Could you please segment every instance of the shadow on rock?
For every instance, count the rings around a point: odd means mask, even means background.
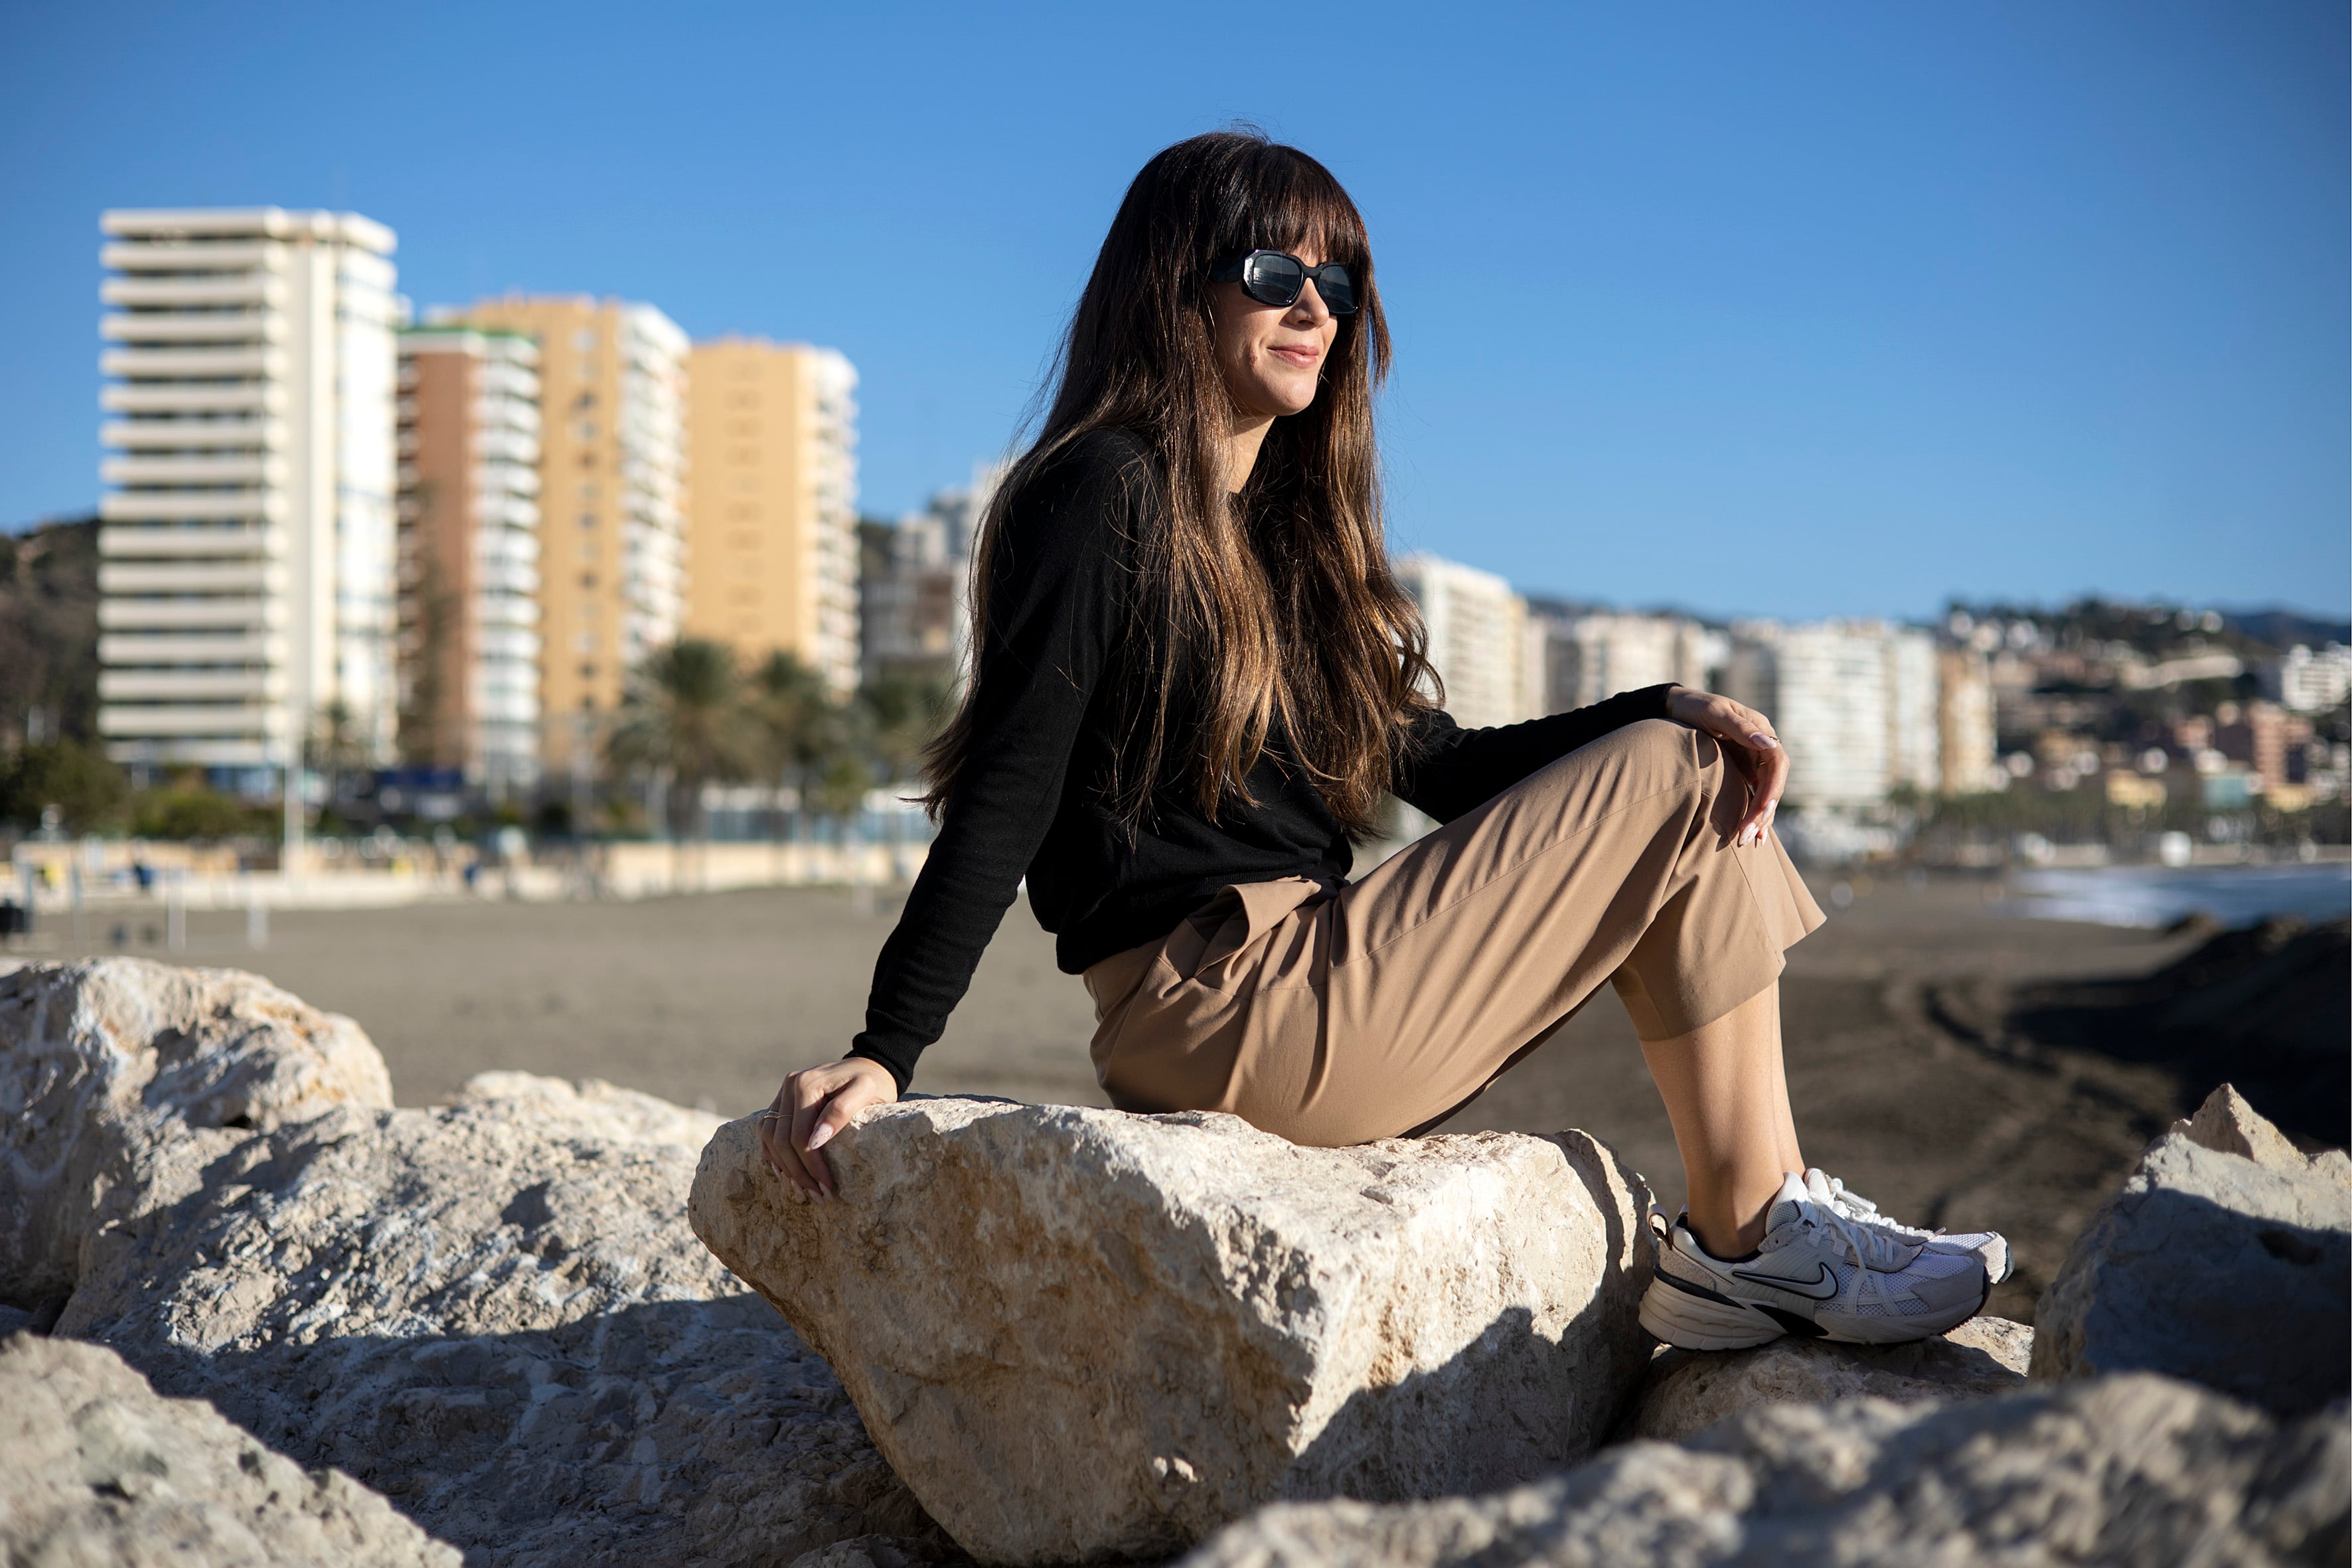
[[[266,1444],[308,1465],[332,1465],[371,1486],[440,1538],[468,1549],[469,1560],[504,1564],[641,1563],[723,1554],[723,1560],[788,1563],[802,1552],[856,1535],[925,1536],[933,1529],[864,1436],[843,1390],[756,1296],[646,1303],[540,1331],[496,1335],[348,1336],[200,1354],[178,1347],[118,1342],[118,1347],[163,1394],[204,1398]]]

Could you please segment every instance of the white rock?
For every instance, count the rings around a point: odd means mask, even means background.
[[[478,1074],[467,1080],[452,1102],[458,1104],[517,1103],[559,1119],[581,1130],[615,1140],[671,1143],[698,1153],[723,1122],[715,1113],[681,1107],[647,1094],[592,1079],[573,1084],[562,1079],[517,1071],[492,1071]]]
[[[984,1561],[1018,1563],[1167,1553],[1272,1498],[1344,1495],[1391,1500],[1509,1484],[1581,1457],[1607,1433],[1652,1348],[1634,1314],[1652,1266],[1643,1190],[1607,1149],[1583,1135],[1475,1134],[1330,1150],[1302,1149],[1223,1115],[1145,1116],[992,1101],[919,1099],[869,1112],[829,1147],[842,1197],[806,1204],[764,1166],[751,1118],[727,1125],[705,1151],[691,1205],[697,1232],[832,1363],[895,1469],[961,1545]]]
[[[2033,1334],[2032,1328],[1999,1318],[1979,1317],[1939,1337],[1900,1345],[1862,1346],[1789,1336],[1752,1350],[1725,1352],[1664,1352],[1656,1356],[1622,1434],[1629,1437],[1673,1441],[1696,1434],[1726,1419],[1765,1405],[1820,1403],[1864,1395],[1901,1403],[1954,1401],[2011,1392],[2023,1388]]]
[[[114,962],[30,967],[1,980],[0,1104],[40,1108],[41,1137],[17,1139],[73,1176],[41,1184],[49,1246],[42,1285],[71,1289],[56,1332],[109,1344],[169,1395],[205,1398],[273,1449],[355,1474],[478,1563],[782,1563],[845,1538],[944,1542],[869,1443],[831,1373],[696,1242],[684,1215],[697,1143],[712,1118],[609,1087],[497,1074],[470,1087],[467,1103],[433,1111],[385,1110],[383,1064],[361,1034],[249,976]]]
[[[379,1489],[437,1534],[498,1563],[781,1561],[847,1536],[927,1534],[930,1525],[867,1442],[848,1400],[825,1367],[709,1258],[684,1223],[692,1154],[674,1143],[605,1138],[521,1100],[430,1110],[345,1111],[217,1149],[186,1137],[156,1157],[152,1189],[189,1194],[112,1223],[84,1251],[89,1266],[57,1331],[113,1345],[170,1394],[205,1397],[268,1444],[308,1463],[335,1464]],[[167,1169],[178,1150],[202,1167],[192,1181]]]
[[[2310,1412],[2352,1392],[2352,1166],[2338,1151],[2307,1160],[2225,1085],[2191,1118],[2152,1143],[2120,1191],[2093,1217],[2037,1306],[2032,1376],[2053,1380],[2143,1369],[2187,1378],[2284,1415]]]
[[[1276,1505],[1225,1531],[1186,1561],[1183,1568],[1433,1568],[1454,1564],[1481,1568],[1700,1568],[1822,1563],[1849,1568],[2015,1568],[2060,1563],[2135,1568],[2243,1568],[2343,1561],[2352,1440],[2342,1409],[2281,1426],[2254,1409],[2153,1374],[2128,1375],[1940,1407],[1866,1399],[1756,1410],[1682,1445],[1633,1442],[1560,1477],[1496,1495],[1381,1508],[1345,1502]]]
[[[344,1106],[389,1107],[392,1090],[381,1057],[352,1020],[318,1011],[257,977],[234,971],[183,969],[129,957],[31,964],[0,973],[0,1299],[27,1306],[71,1288],[77,1252],[105,1209],[105,1173],[134,1144],[169,1128],[268,1130]]]
[[[452,1546],[434,1541],[380,1496],[336,1470],[305,1471],[232,1426],[204,1402],[163,1399],[113,1353],[99,1347],[20,1333],[0,1342],[0,1561],[24,1565],[116,1564],[142,1568],[458,1568],[462,1555]]]

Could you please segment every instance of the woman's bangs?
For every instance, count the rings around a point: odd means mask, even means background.
[[[1263,168],[1248,200],[1244,249],[1263,248],[1295,254],[1310,247],[1319,252],[1319,259],[1360,267],[1369,260],[1369,244],[1360,216],[1336,180],[1318,164],[1286,149],[1283,153],[1281,170]]]

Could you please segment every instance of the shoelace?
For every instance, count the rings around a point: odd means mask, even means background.
[[[1836,1208],[1822,1205],[1810,1204],[1801,1222],[1809,1227],[1820,1227],[1843,1247],[1857,1269],[1856,1294],[1858,1307],[1874,1299],[1883,1310],[1892,1312],[1895,1307],[1882,1281],[1885,1274],[1899,1270],[1902,1262],[1895,1257],[1896,1242],[1861,1226]]]
[[[1805,1183],[1810,1190],[1826,1205],[1859,1224],[1924,1240],[1933,1240],[1944,1235],[1940,1227],[1932,1230],[1908,1226],[1880,1214],[1875,1204],[1849,1190],[1839,1178],[1824,1177],[1819,1182],[1810,1173]]]

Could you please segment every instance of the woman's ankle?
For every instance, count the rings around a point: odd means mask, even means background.
[[[1708,1255],[1720,1260],[1744,1258],[1757,1251],[1765,1236],[1769,1210],[1783,1180],[1776,1177],[1767,1188],[1760,1177],[1743,1183],[1725,1183],[1715,1192],[1694,1190],[1686,1209],[1687,1225]]]

